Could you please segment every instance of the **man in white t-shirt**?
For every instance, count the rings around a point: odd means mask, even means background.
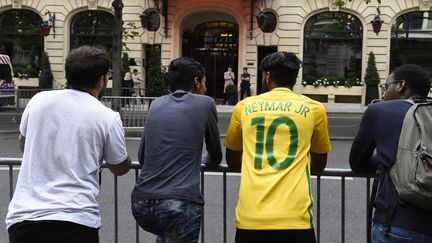
[[[98,231],[101,225],[98,202],[96,198],[100,190],[98,179],[101,164],[105,160],[114,175],[123,175],[129,170],[131,162],[126,150],[123,127],[119,114],[104,106],[99,100],[106,87],[110,59],[106,52],[94,47],[85,46],[71,51],[66,60],[65,68],[67,81],[71,89],[41,92],[33,97],[28,104],[23,114],[20,126],[19,145],[24,154],[14,195],[10,203],[6,221],[10,243],[42,242],[47,243],[99,243]]]

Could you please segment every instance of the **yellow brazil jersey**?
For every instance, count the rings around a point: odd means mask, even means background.
[[[318,102],[304,96],[296,94],[286,88],[276,88],[271,91],[258,96],[250,97],[239,102],[234,109],[225,140],[225,147],[234,151],[243,151],[239,198],[236,210],[236,226],[241,229],[263,230],[270,229],[308,229],[313,228],[312,208],[313,202],[310,181],[310,164],[309,151],[322,154],[327,153],[331,150],[328,132],[328,123],[324,106]]]

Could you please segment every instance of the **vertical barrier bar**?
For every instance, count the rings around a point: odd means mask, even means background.
[[[136,235],[136,243],[139,243],[139,226],[137,222],[138,221],[135,221]],[[137,182],[138,178],[138,171],[140,170],[136,169],[135,170],[135,182]]]
[[[204,243],[204,206],[202,209],[201,229],[201,243]],[[201,193],[204,199],[204,171],[201,171]]]
[[[341,207],[342,208],[341,211],[341,242],[344,243],[345,237],[345,176],[342,176],[342,183],[341,181],[342,189],[341,197],[342,202]]]
[[[227,188],[226,177],[227,179],[226,171],[224,171],[223,174],[223,240],[224,238],[223,242],[226,243],[227,241],[227,204],[227,197],[226,195],[227,191],[226,186]]]
[[[114,175],[114,202],[115,224],[115,243],[118,243],[118,184],[117,177],[118,176]]]
[[[321,187],[321,175],[317,175],[317,243],[320,243],[320,211],[321,199],[320,195]]]
[[[11,163],[9,166],[9,186],[10,200],[12,200],[13,192],[13,166]]]
[[[366,187],[367,185],[366,192],[366,205],[367,211],[366,209],[367,214],[366,221],[367,219],[366,225],[367,235],[366,233],[367,239],[367,243],[370,243],[371,241],[371,225],[372,217],[371,219],[372,212],[369,212],[373,210],[371,205],[370,207],[369,204],[371,199],[370,196],[370,178],[366,178]]]

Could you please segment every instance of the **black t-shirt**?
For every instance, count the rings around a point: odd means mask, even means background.
[[[247,72],[245,73],[244,71],[241,75],[241,84],[250,84],[250,79],[248,80],[243,80],[243,78],[250,78],[250,74]]]

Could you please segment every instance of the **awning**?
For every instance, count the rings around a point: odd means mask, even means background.
[[[5,55],[0,55],[0,64],[6,64],[11,65],[11,62],[9,56]]]

